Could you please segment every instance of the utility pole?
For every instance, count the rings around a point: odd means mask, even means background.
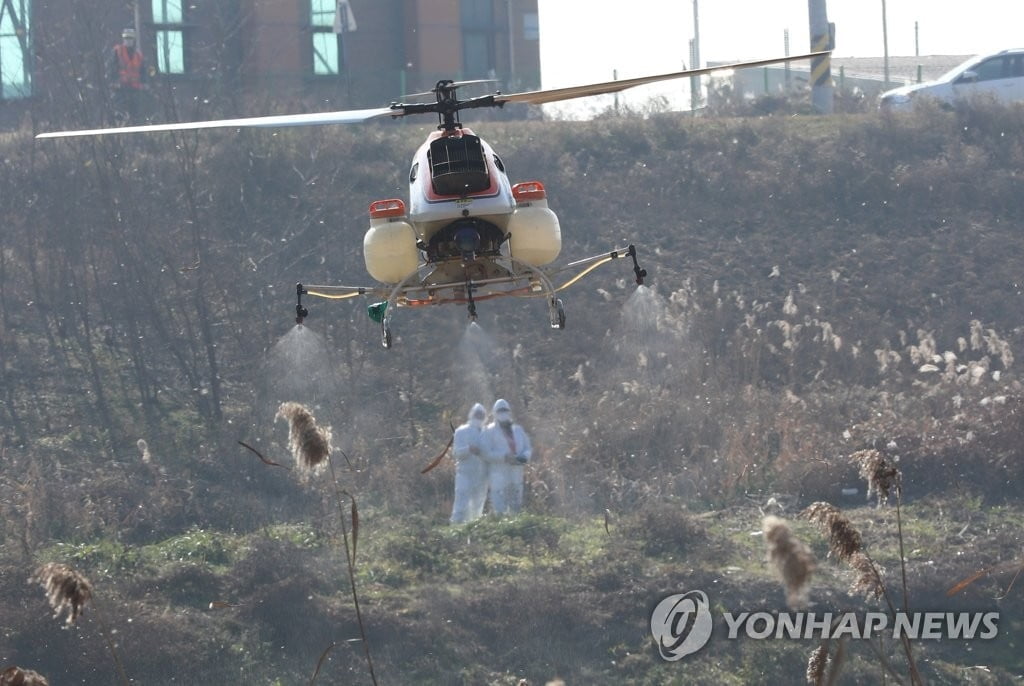
[[[133,1],[133,24],[136,32],[135,45],[136,49],[141,53],[143,50],[143,45],[141,27],[141,14],[138,0]]]
[[[919,23],[915,19],[914,26],[915,54],[915,58],[920,56],[919,45]]]
[[[785,61],[784,66],[784,90],[787,95],[789,94],[791,86],[791,80],[790,63]],[[784,30],[784,54],[786,57],[790,56],[790,40],[789,31],[788,28]]]
[[[833,85],[831,77],[831,65],[830,54],[822,57],[813,58],[811,64],[812,105],[817,112],[823,114],[830,114],[834,111],[833,92]],[[816,52],[834,49],[834,27],[828,22],[826,0],[808,0],[809,14],[810,42],[812,51]]]
[[[694,37],[690,44],[691,46],[691,69],[697,69],[701,68],[699,26],[699,17],[698,0],[693,0],[693,13]],[[694,76],[690,78],[691,92],[691,109],[694,113],[698,108],[701,100],[701,85],[699,76]]]
[[[515,40],[514,23],[513,0],[507,0],[508,47],[509,59],[509,81],[507,86],[510,90],[517,87],[515,55]]]
[[[887,32],[887,19],[886,0],[882,0],[882,18],[883,48],[884,88],[888,88],[890,79],[889,58]]]
[[[619,93],[615,91],[613,100],[614,102],[614,110],[617,116],[619,113]],[[617,69],[613,69],[613,81],[618,81],[618,74]]]

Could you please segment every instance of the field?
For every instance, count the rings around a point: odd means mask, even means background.
[[[768,556],[762,520],[780,516],[817,561],[805,590],[813,612],[888,611],[887,600],[913,611],[1000,612],[999,633],[993,640],[845,641],[836,683],[914,682],[909,652],[924,683],[1014,683],[1021,678],[1021,551],[1024,397],[1015,359],[1022,345],[1024,110],[982,106],[896,118],[864,115],[693,118],[671,113],[599,118],[590,123],[485,122],[473,128],[496,147],[515,180],[542,179],[561,222],[566,260],[635,243],[652,278],[638,290],[627,267],[613,262],[565,292],[567,330],[551,331],[541,301],[481,303],[481,335],[470,331],[461,308],[398,312],[393,350],[383,350],[362,302],[312,302],[305,329],[293,329],[294,282],[359,284],[365,280],[360,247],[370,200],[403,195],[409,155],[431,126],[408,124],[278,132],[233,132],[56,144],[13,134],[0,148],[0,359],[0,668],[15,664],[62,683],[290,683],[519,684],[799,683],[818,640],[728,638],[720,621],[706,648],[677,662],[662,661],[651,637],[650,613],[666,595],[701,589],[715,612],[786,612],[787,592]],[[420,475],[473,402],[506,397],[538,448],[528,473],[526,514],[450,527],[452,464]],[[284,401],[302,402],[334,433],[331,469],[309,474],[289,456],[286,425],[273,417]],[[30,576],[44,563],[64,563],[90,580],[93,593],[82,617],[65,629]],[[839,507],[881,575],[865,593],[861,574],[801,512],[818,501]],[[899,470],[900,489],[879,505],[856,463],[867,451]]]

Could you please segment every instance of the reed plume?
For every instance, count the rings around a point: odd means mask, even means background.
[[[115,663],[121,682],[126,685],[130,683],[123,666],[108,628],[93,600],[93,586],[86,577],[66,564],[56,563],[48,563],[39,567],[28,581],[38,583],[46,590],[48,602],[54,611],[54,618],[59,618],[66,610],[67,614],[65,622],[66,627],[73,625],[84,611],[86,605],[92,603],[101,634]]]
[[[40,674],[32,670],[23,669],[16,666],[9,666],[0,673],[0,686],[49,686],[48,680]]]
[[[891,491],[900,489],[901,475],[900,471],[890,464],[882,453],[875,449],[866,449],[852,453],[849,458],[858,466],[860,476],[867,482],[868,487],[867,494],[869,498],[874,492],[877,496],[879,506],[887,501]]]
[[[769,561],[774,564],[786,590],[787,604],[791,609],[806,607],[811,577],[816,566],[813,555],[805,544],[794,536],[785,520],[775,516],[769,515],[764,518],[762,526],[765,536]]]
[[[299,468],[309,472],[319,472],[330,454],[331,428],[319,426],[311,412],[303,404],[292,402],[285,402],[280,405],[275,418],[282,418],[289,422],[290,429],[289,438],[289,448]]]
[[[862,548],[862,539],[860,533],[842,513],[838,508],[826,502],[819,501],[812,504],[802,512],[801,516],[818,525],[826,532],[829,538],[830,555],[834,555],[840,560],[846,562],[856,553],[861,552]]]
[[[808,661],[806,671],[806,679],[808,686],[823,686],[828,660],[828,643],[823,640],[819,645],[811,654]]]
[[[47,563],[37,569],[29,581],[38,583],[45,589],[48,601],[54,612],[54,618],[58,618],[67,610],[66,626],[72,626],[83,612],[86,605],[92,600],[93,590],[91,582],[84,576],[67,565],[58,563]]]
[[[149,464],[151,461],[151,455],[147,441],[141,438],[137,442],[137,446],[140,452],[141,461],[145,464]]]
[[[868,556],[861,552],[857,552],[847,561],[850,567],[857,572],[857,576],[850,587],[849,592],[855,595],[861,594],[877,600],[883,593],[885,589],[879,573],[876,567]]]

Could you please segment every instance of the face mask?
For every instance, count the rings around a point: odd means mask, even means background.
[[[495,415],[497,421],[501,424],[507,425],[511,423],[511,415],[509,412],[501,411]]]
[[[470,420],[471,426],[478,428],[482,427],[484,421],[484,417],[473,416]]]

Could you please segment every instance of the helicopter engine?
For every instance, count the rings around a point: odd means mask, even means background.
[[[533,266],[544,266],[554,261],[559,255],[561,248],[561,237],[559,221],[554,212],[548,208],[545,189],[542,183],[537,181],[514,184],[512,191],[517,205],[507,225],[511,256]]]
[[[397,284],[416,270],[419,265],[419,251],[416,234],[412,225],[407,221],[405,203],[399,199],[376,200],[369,206],[370,227],[364,236],[363,246],[365,263],[367,271],[374,279],[387,284]]]

